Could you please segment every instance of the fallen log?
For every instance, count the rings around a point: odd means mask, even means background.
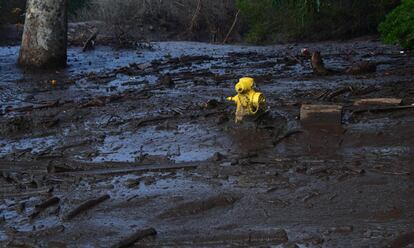
[[[50,198],[43,202],[35,206],[36,209],[45,209],[51,206],[58,204],[60,202],[60,198],[58,197],[53,197],[51,198]]]
[[[83,212],[84,212],[107,200],[110,199],[110,196],[106,194],[102,196],[91,200],[89,200],[83,203],[74,209],[69,212],[64,218],[64,220],[68,221],[72,219]]]
[[[352,111],[352,114],[359,114],[367,112],[376,113],[386,112],[393,111],[405,110],[409,109],[413,109],[414,107],[414,105],[406,105],[408,106],[403,106],[385,107],[371,108],[367,108],[359,109]]]
[[[362,99],[354,101],[354,105],[356,106],[367,105],[401,105],[402,101],[402,99],[392,98],[373,98],[369,99]]]
[[[155,229],[153,228],[147,228],[149,229],[140,230],[136,231],[136,232],[120,241],[116,244],[110,247],[115,248],[123,248],[130,247],[136,242],[142,239],[147,237],[156,235],[157,233]]]
[[[41,203],[37,205],[35,205],[35,209],[33,213],[30,214],[29,218],[32,219],[36,218],[42,211],[50,207],[59,203],[60,202],[60,198],[56,197],[52,197]]]
[[[352,75],[356,75],[368,73],[372,73],[376,72],[377,66],[376,64],[368,61],[367,61],[360,62],[362,63],[352,65],[350,68],[346,69],[345,73],[348,74]]]
[[[342,120],[342,111],[343,107],[338,105],[309,105],[303,104],[300,111],[300,119],[303,124],[331,124],[340,125]]]

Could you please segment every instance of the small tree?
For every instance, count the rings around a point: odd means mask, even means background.
[[[401,4],[387,16],[385,21],[379,25],[379,30],[382,35],[382,38],[384,42],[393,44],[398,43],[404,48],[409,49],[414,49],[414,0],[403,0]]]

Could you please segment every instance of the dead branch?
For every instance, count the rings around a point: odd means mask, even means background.
[[[240,13],[240,9],[239,9],[235,16],[234,20],[231,27],[228,32],[223,42],[223,44],[226,44],[228,40],[236,25],[238,20],[238,17]]]
[[[110,199],[110,196],[106,194],[102,196],[91,200],[89,200],[83,203],[74,209],[69,212],[64,218],[64,220],[68,220],[67,221],[72,219],[81,213],[86,211],[107,200]]]
[[[94,48],[96,37],[97,39],[98,31],[96,31],[88,38],[83,47],[83,52],[85,52],[86,51]]]
[[[191,21],[190,26],[188,31],[190,32],[188,33],[192,33],[193,32],[195,27],[197,23],[197,20],[201,12],[202,6],[202,0],[198,0],[197,8],[196,9],[194,13]]]
[[[45,209],[51,206],[58,204],[60,202],[60,198],[56,197],[51,197],[53,198],[50,198],[43,202],[35,206],[36,209]]]
[[[130,247],[136,242],[142,239],[147,237],[156,235],[157,233],[155,229],[153,228],[147,228],[149,229],[139,230],[137,231],[133,234],[127,237],[111,247],[114,248],[123,248]]]

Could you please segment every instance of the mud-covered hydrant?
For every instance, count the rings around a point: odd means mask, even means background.
[[[263,94],[259,92],[254,89],[255,85],[254,79],[249,77],[245,77],[240,79],[238,83],[234,86],[237,93],[237,95],[233,97],[228,97],[227,100],[235,102],[237,105],[235,120],[236,124],[243,120],[244,116],[257,114],[260,110],[264,110],[265,106],[265,98]]]

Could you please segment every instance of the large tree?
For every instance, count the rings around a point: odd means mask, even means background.
[[[57,68],[66,66],[67,54],[67,27],[68,23],[67,18],[67,0],[28,0],[26,12],[26,17],[19,59],[19,64],[26,67],[45,68]]]

